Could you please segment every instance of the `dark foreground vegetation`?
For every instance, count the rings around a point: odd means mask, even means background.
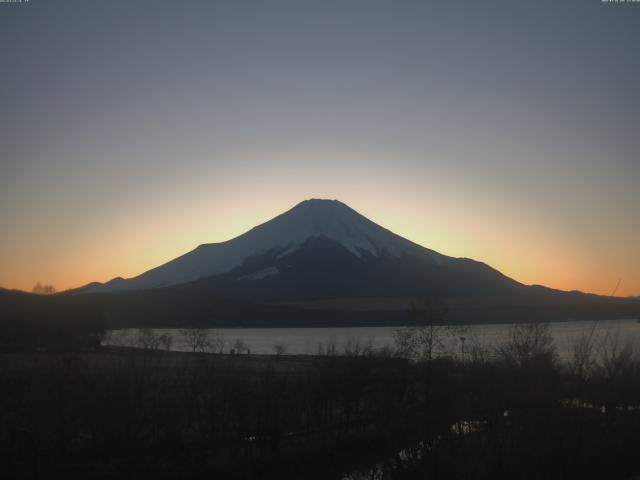
[[[204,353],[224,350],[198,329],[192,329],[193,353],[170,352],[171,338],[141,329],[140,348],[101,348],[106,323],[93,303],[56,296],[39,297],[10,293],[11,302],[0,302],[0,478],[107,478],[352,479],[628,479],[640,477],[640,359],[634,346],[612,336],[599,346],[589,334],[575,345],[573,357],[559,362],[547,328],[539,323],[516,326],[508,342],[489,351],[464,339],[464,331],[441,325],[445,311],[427,303],[412,313],[417,325],[398,330],[395,347],[382,352],[354,342],[341,353],[328,344],[315,356],[283,356],[284,346],[273,356],[248,355],[240,346],[233,350],[244,354]],[[452,334],[462,342],[462,351],[443,358],[439,346]]]
[[[23,292],[0,290],[0,351],[20,351],[24,352],[43,351],[94,351],[99,347],[107,326],[104,315],[95,302],[90,299],[78,297],[72,298],[56,295],[34,295]],[[41,286],[35,288],[46,288]]]
[[[543,326],[526,326],[516,329],[510,341],[492,353],[469,347],[464,359],[431,359],[423,353],[417,363],[355,347],[345,357],[328,354],[311,357],[232,355],[169,352],[158,349],[111,349],[87,353],[0,353],[0,475],[4,478],[230,478],[406,479],[431,478],[472,479],[626,479],[640,476],[640,363],[631,346],[613,340],[596,356],[589,338],[577,345],[571,362],[560,364]],[[420,347],[434,337],[423,329],[414,346]]]

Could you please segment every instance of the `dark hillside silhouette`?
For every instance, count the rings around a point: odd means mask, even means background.
[[[76,298],[57,295],[37,295],[5,290],[0,290],[0,351],[67,351],[94,350],[98,348],[106,327],[104,316],[98,306],[90,298]]]

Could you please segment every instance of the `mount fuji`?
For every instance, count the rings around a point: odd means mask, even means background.
[[[301,261],[324,264],[324,268],[338,267],[346,262],[354,265],[379,264],[384,263],[387,267],[392,263],[403,264],[417,262],[437,276],[448,276],[450,268],[474,267],[505,285],[517,285],[498,272],[478,262],[448,257],[414,243],[376,224],[338,200],[309,199],[300,203],[288,211],[229,241],[202,245],[175,259],[130,279],[116,278],[104,284],[94,283],[82,288],[81,292],[116,292],[160,288],[183,284],[235,271],[241,273],[234,278],[238,281],[256,281],[285,274]],[[466,272],[476,276],[481,272]],[[332,282],[338,279],[328,278]],[[315,274],[311,269],[309,275]]]
[[[394,324],[405,322],[407,308],[412,299],[430,297],[445,301],[453,319],[463,321],[510,321],[534,317],[548,319],[587,318],[617,318],[628,315],[628,305],[620,300],[573,292],[563,292],[539,286],[525,286],[483,263],[469,259],[449,257],[414,243],[376,224],[338,200],[311,199],[302,202],[291,209],[235,238],[222,243],[204,244],[185,254],[133,278],[118,278],[105,283],[94,283],[66,293],[71,296],[82,295],[94,299],[114,323],[124,326],[139,325],[174,325],[186,322],[208,325],[243,326],[353,325]]]

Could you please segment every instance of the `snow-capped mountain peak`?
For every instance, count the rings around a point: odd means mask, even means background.
[[[377,256],[384,252],[388,254],[398,256],[417,248],[422,248],[376,224],[338,200],[310,199],[300,203],[290,210],[276,217],[270,221],[258,226],[234,240],[238,240],[244,237],[249,238],[257,244],[276,245],[286,245],[290,243],[298,245],[309,238],[324,236],[339,243],[353,253],[359,256],[365,251]]]

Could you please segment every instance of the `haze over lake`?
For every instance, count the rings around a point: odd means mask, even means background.
[[[325,351],[328,346],[335,345],[336,354],[345,354],[345,348],[353,348],[356,343],[361,348],[371,345],[376,349],[393,346],[396,327],[351,327],[333,328],[236,328],[206,329],[210,338],[221,338],[225,341],[224,351],[228,352],[236,340],[241,340],[251,354],[274,354],[274,345],[284,345],[288,355],[317,355],[321,346]],[[586,335],[593,334],[596,353],[603,345],[618,342],[621,348],[628,342],[637,342],[640,338],[640,322],[630,319],[626,320],[594,321],[577,321],[550,323],[549,327],[560,358],[565,360],[570,357],[573,345]],[[464,331],[457,331],[450,334],[443,332],[448,338],[447,352],[458,354],[462,348],[460,337],[464,337],[467,350],[477,343],[491,350],[509,338],[513,324],[464,325]],[[139,346],[140,329],[121,329],[108,332],[103,344],[111,346]],[[152,329],[156,335],[168,334],[172,339],[171,350],[180,351],[189,351],[193,348],[189,345],[184,331],[179,329]]]

